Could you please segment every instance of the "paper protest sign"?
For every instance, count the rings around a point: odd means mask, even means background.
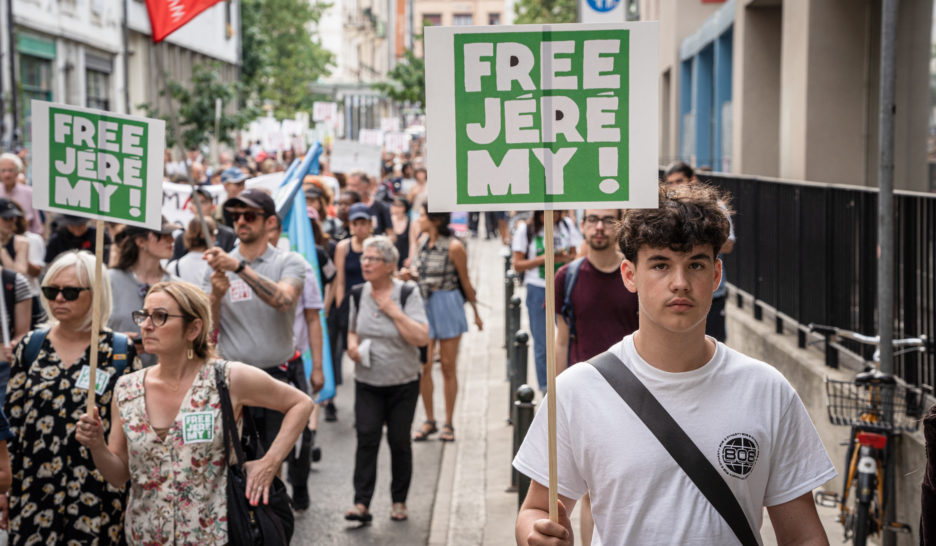
[[[369,175],[377,177],[381,176],[381,149],[380,145],[365,144],[344,140],[338,140],[333,143],[329,161],[330,171],[348,174],[355,171],[361,171]]]
[[[387,152],[394,153],[404,153],[410,151],[410,144],[412,139],[408,133],[392,132],[386,134],[384,138],[384,148]]]
[[[313,103],[313,121],[330,121],[338,117],[338,104],[334,102],[325,102],[317,101]]]
[[[430,27],[426,29],[427,133],[430,207],[432,211],[656,207],[658,155],[658,59],[656,22],[594,25],[524,25],[520,27]]]
[[[164,121],[40,101],[32,101],[33,180],[33,203],[36,208],[73,215],[158,229],[161,223],[162,185],[165,139]]]
[[[384,142],[384,135],[383,131],[376,129],[360,129],[359,134],[359,142],[363,144],[382,146]]]

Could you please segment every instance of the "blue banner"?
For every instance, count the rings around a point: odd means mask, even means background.
[[[290,166],[276,193],[277,210],[283,220],[283,231],[290,242],[291,249],[302,255],[311,266],[324,299],[324,287],[316,250],[313,232],[307,212],[305,196],[302,187],[303,178],[309,174],[318,174],[318,159],[322,152],[321,143],[315,143],[299,164],[298,159]],[[316,399],[317,403],[335,397],[335,383],[325,311],[321,310],[318,315],[322,331],[322,365],[325,382]],[[304,362],[306,377],[310,376],[312,369],[312,359],[310,351],[306,350],[302,356]]]

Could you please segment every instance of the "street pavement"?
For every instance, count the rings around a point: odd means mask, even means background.
[[[343,513],[353,505],[352,480],[355,444],[353,424],[353,366],[345,359],[343,384],[337,390],[338,422],[328,423],[321,414],[317,442],[323,451],[322,461],[314,464],[309,482],[312,506],[297,515],[293,544],[324,546],[362,545],[449,546],[509,545],[515,543],[513,528],[517,510],[517,493],[509,492],[513,429],[507,422],[508,410],[504,342],[504,266],[502,245],[496,240],[471,239],[468,244],[470,278],[479,295],[484,330],[479,332],[473,324],[470,307],[465,306],[471,331],[462,338],[458,362],[459,392],[455,416],[456,442],[443,444],[435,435],[427,442],[414,443],[414,473],[408,500],[409,521],[397,522],[390,521],[389,455],[386,443],[381,444],[377,484],[371,508],[375,520],[364,527],[344,520]],[[832,542],[840,539],[842,526],[835,522],[834,509],[819,508],[820,516]],[[436,416],[444,416],[441,372],[434,367]],[[765,510],[761,532],[766,546],[777,544]],[[423,422],[424,411],[420,399],[413,426]],[[531,348],[528,384],[535,385]],[[578,506],[571,517],[577,536],[579,528]],[[522,314],[522,329],[528,330],[525,307]]]

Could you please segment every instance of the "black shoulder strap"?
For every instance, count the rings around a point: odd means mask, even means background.
[[[15,316],[16,272],[7,268],[3,268],[0,272],[0,280],[3,284],[3,295],[9,321],[8,326],[11,339],[15,330]],[[6,288],[9,284],[9,289]]]
[[[691,439],[646,387],[621,360],[609,350],[591,359],[589,363],[596,368],[666,449],[701,492],[725,520],[743,545],[757,546],[758,541],[739,503],[728,485]]]
[[[406,302],[409,296],[412,292],[414,288],[414,284],[408,282],[404,282],[401,287],[400,296],[400,308],[405,309]]]
[[[560,312],[565,317],[569,330],[569,336],[570,340],[575,340],[577,335],[574,322],[574,318],[572,298],[572,292],[576,283],[578,274],[585,257],[581,257],[570,262],[566,269],[564,287],[564,300]]]
[[[355,305],[355,332],[357,328],[356,325],[357,320],[357,316],[360,312],[360,306],[364,283],[358,283],[360,284],[353,285],[350,290],[350,295]],[[350,308],[347,312],[350,313]]]

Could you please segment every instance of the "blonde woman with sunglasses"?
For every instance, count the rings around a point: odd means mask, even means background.
[[[41,302],[49,318],[47,327],[27,333],[14,349],[5,407],[14,437],[8,441],[13,477],[9,498],[0,495],[0,505],[8,515],[2,515],[2,525],[9,529],[10,545],[45,543],[121,544],[123,535],[124,488],[109,486],[95,468],[89,452],[75,439],[75,423],[86,410],[90,354],[93,287],[100,286],[100,308],[102,320],[106,322],[111,313],[112,297],[109,283],[94,281],[95,259],[88,251],[70,251],[60,255],[50,266],[41,286]],[[112,423],[110,404],[118,377],[141,367],[132,343],[105,327],[97,336],[98,365],[96,386],[96,401],[103,429],[109,431]]]

